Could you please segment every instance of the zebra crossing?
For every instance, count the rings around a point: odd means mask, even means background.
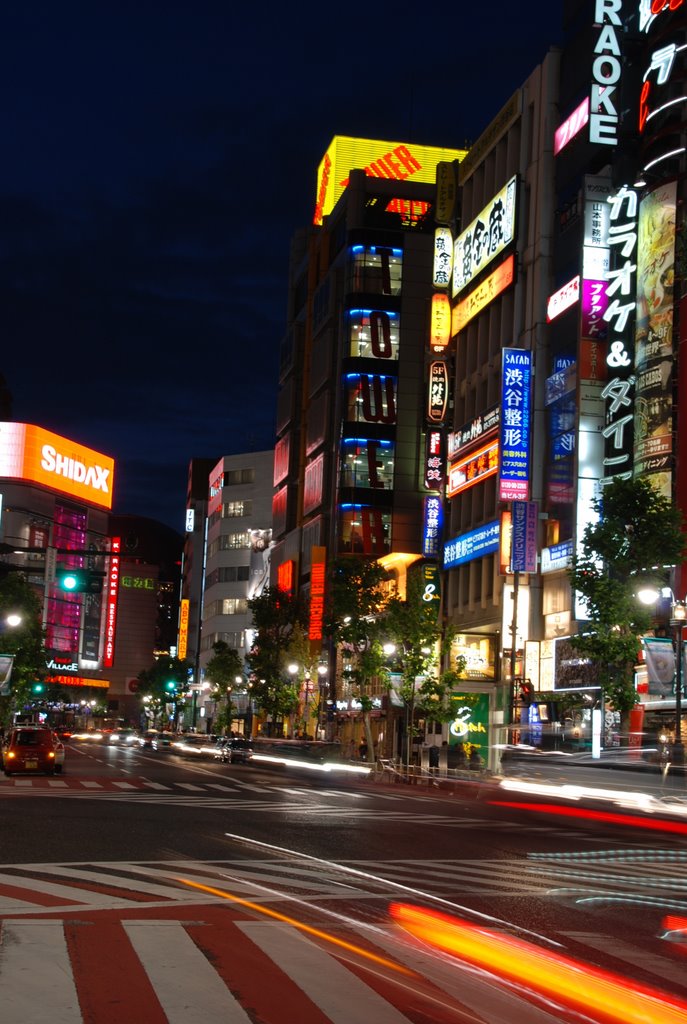
[[[209,1018],[234,1023],[324,1020],[337,1024],[411,1024],[429,1019],[440,1022],[467,1018],[456,1014],[456,1006],[471,1019],[506,1024],[522,1020],[532,1024],[553,1024],[561,1019],[528,1003],[524,1012],[486,980],[404,940],[389,922],[385,911],[389,899],[410,899],[421,892],[452,895],[450,910],[459,914],[466,909],[455,902],[462,889],[543,895],[556,884],[561,858],[533,857],[508,861],[385,861],[347,860],[340,865],[284,859],[151,862],[146,861],[7,865],[0,868],[0,1004],[7,1019],[81,1024],[85,1020],[205,1023]],[[611,957],[619,974],[632,977],[638,968],[659,987],[685,991],[684,961],[634,946],[631,934],[622,940],[572,926],[555,937],[575,956],[593,963],[598,952]],[[648,873],[671,885],[684,874],[687,855],[633,850],[619,856],[566,857],[567,870],[577,869],[579,886],[600,866],[630,893]],[[362,900],[378,901],[378,913],[366,916],[359,910]],[[261,918],[241,911],[247,905],[270,916]],[[431,1001],[425,1006],[421,992],[431,985]],[[446,1003],[437,1010],[437,991]],[[318,921],[317,929],[300,922]]]

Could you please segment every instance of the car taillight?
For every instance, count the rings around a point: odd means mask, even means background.
[[[16,756],[15,752],[11,751],[8,751],[7,753],[7,757],[10,759],[15,757]]]
[[[50,758],[54,758],[55,756],[55,752],[53,751],[49,751],[48,753],[48,757]]]

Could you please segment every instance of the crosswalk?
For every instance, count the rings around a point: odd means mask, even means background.
[[[559,859],[534,858],[509,861],[385,861],[348,860],[338,865],[285,859],[149,862],[145,861],[3,865],[0,869],[0,1002],[4,1019],[71,1024],[145,1020],[147,1024],[205,1024],[209,1019],[236,1024],[284,1024],[289,1021],[347,1024],[415,1024],[469,1020],[478,1024],[553,1024],[562,1018],[497,989],[482,975],[457,970],[456,965],[408,941],[388,922],[388,899],[416,900],[422,888],[436,895],[452,893],[451,913],[465,911],[456,902],[456,878],[465,889],[543,895],[558,882]],[[634,977],[637,971],[653,986],[685,993],[684,959],[639,948],[629,935],[622,941],[591,929],[570,928],[555,937],[576,958],[593,963],[601,951],[619,975]],[[568,858],[565,864],[580,886],[600,866],[628,893],[646,874],[666,885],[677,884],[686,869],[686,856],[629,851],[622,857]],[[360,912],[364,900],[376,902],[376,914]]]

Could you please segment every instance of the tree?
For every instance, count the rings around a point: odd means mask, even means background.
[[[8,572],[0,581],[0,621],[3,630],[0,636],[0,654],[13,656],[11,674],[7,685],[0,692],[0,715],[3,725],[9,724],[14,710],[31,702],[33,684],[45,681],[46,662],[42,624],[42,603],[34,587],[29,584],[21,572]],[[18,626],[11,627],[6,624],[7,616],[17,614],[21,620]]]
[[[223,641],[217,641],[213,646],[213,657],[209,660],[205,670],[205,676],[214,685],[210,696],[221,706],[216,718],[217,723],[220,729],[230,728],[232,719],[232,713],[231,692],[236,685],[237,677],[242,678],[243,672],[243,661],[236,650]]]
[[[280,722],[295,711],[298,705],[298,692],[288,674],[289,647],[295,626],[305,626],[305,616],[303,604],[299,599],[277,589],[266,588],[258,597],[249,600],[248,606],[252,614],[255,639],[246,659],[250,675],[252,697],[258,706],[270,719],[267,732],[271,734],[273,725]]]
[[[416,732],[415,716],[419,712],[435,721],[448,721],[451,717],[450,695],[464,666],[464,659],[459,658],[455,670],[441,673],[440,668],[444,644],[451,644],[452,627],[442,626],[433,603],[424,600],[424,588],[420,574],[412,569],[408,573],[406,599],[402,600],[396,596],[391,598],[386,609],[384,625],[385,631],[396,647],[395,664],[402,678],[399,694],[405,706],[407,731],[406,764],[410,765],[412,740]]]
[[[188,684],[190,663],[184,660],[168,656],[157,658],[151,667],[139,673],[138,677],[139,685],[138,694],[143,700],[151,705],[156,715],[162,712],[164,724],[165,713],[163,709],[168,705],[172,705],[173,709],[170,718],[173,723],[177,721],[179,704],[183,704],[184,696]]]
[[[335,643],[344,663],[344,678],[354,686],[360,704],[369,759],[376,760],[371,728],[370,715],[373,705],[372,691],[373,683],[379,680],[388,681],[388,663],[383,648],[385,612],[388,604],[388,573],[378,562],[358,558],[345,558],[335,562],[331,573],[325,622],[325,630]]]
[[[575,649],[597,663],[605,697],[624,719],[635,704],[634,669],[639,657],[641,637],[652,625],[652,611],[641,604],[635,595],[648,574],[655,585],[666,585],[670,579],[672,568],[681,562],[685,555],[683,514],[655,490],[647,478],[624,480],[617,478],[605,487],[593,507],[599,518],[584,529],[581,550],[574,558],[569,574],[571,586],[585,602],[587,627],[570,641]],[[624,723],[623,734],[628,734]]]

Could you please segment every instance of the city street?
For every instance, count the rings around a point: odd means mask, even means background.
[[[550,801],[528,804],[529,796],[488,784],[452,794],[415,787],[330,781],[280,770],[184,759],[168,751],[152,752],[83,743],[69,745],[64,777],[18,776],[0,780],[2,816],[0,1003],[8,1017],[30,1021],[287,1021],[423,1021],[545,1022],[585,1019],[534,992],[523,974],[519,983],[499,984],[414,939],[389,916],[393,903],[428,908],[557,955],[564,955],[687,1001],[686,942],[663,940],[666,918],[687,917],[687,820],[674,816],[644,821],[632,812],[560,815]]]

